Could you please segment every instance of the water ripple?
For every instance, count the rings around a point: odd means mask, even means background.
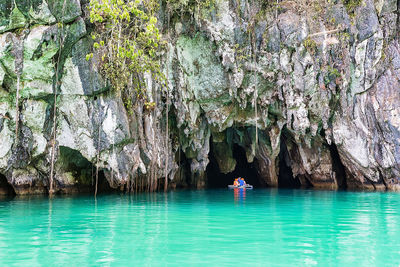
[[[49,200],[45,198],[29,198],[0,201],[0,266],[14,265],[45,266],[63,265],[67,262],[73,265],[182,265],[203,265],[207,264],[263,266],[310,266],[319,265],[336,266],[357,264],[363,266],[400,266],[400,193],[375,193],[269,189],[249,191],[242,195],[226,190],[192,191],[171,192],[167,194],[116,195],[100,196],[96,201],[91,197],[62,197]]]

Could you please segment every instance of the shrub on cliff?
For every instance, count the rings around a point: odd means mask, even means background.
[[[95,25],[95,29],[91,36],[94,41],[93,48],[99,54],[102,72],[115,90],[130,95],[135,91],[139,96],[143,94],[144,84],[142,74],[147,72],[152,74],[152,77],[157,81],[163,81],[164,77],[160,70],[160,66],[157,53],[161,45],[161,37],[156,24],[157,20],[155,13],[158,9],[158,1],[152,0],[91,0],[89,5],[90,15],[90,21]],[[87,55],[86,59],[88,60],[93,57],[93,53]]]

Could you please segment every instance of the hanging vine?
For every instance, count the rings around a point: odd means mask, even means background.
[[[97,149],[96,154],[96,171],[95,188],[95,193],[94,195],[96,198],[98,190],[99,172],[99,165],[100,153],[101,129],[101,118],[99,118],[98,129]]]
[[[17,83],[16,100],[16,105],[15,103],[16,108],[15,113],[16,111],[15,126],[15,136],[16,140],[18,140],[19,126],[19,116],[20,118],[19,109],[19,101],[20,95],[19,97],[20,87],[20,78],[21,74],[18,70],[17,73]]]
[[[59,42],[60,46],[58,51],[58,55],[56,65],[55,79],[53,87],[54,92],[54,96],[53,119],[53,131],[52,138],[51,161],[50,176],[49,183],[49,194],[51,197],[54,193],[54,175],[55,153],[56,136],[57,118],[57,91],[59,87],[59,80],[60,64],[61,54],[66,36],[64,36],[64,26],[63,22],[58,22],[59,32]],[[66,0],[64,0],[62,8],[62,14],[61,18],[63,18],[66,4]]]
[[[246,2],[246,6],[248,15],[248,19],[250,23],[249,25],[248,32],[248,37],[250,44],[250,58],[253,57],[253,68],[254,88],[253,98],[255,117],[255,149],[257,149],[258,143],[258,107],[257,103],[258,97],[257,80],[256,69],[257,64],[256,51],[257,50],[255,38],[254,34],[256,23],[256,18],[249,12],[251,11],[249,2],[247,0]]]
[[[169,113],[169,87],[168,83],[169,73],[168,58],[167,59],[166,62],[167,62],[166,69],[166,121],[166,129],[165,142],[166,150],[165,167],[164,174],[165,178],[164,183],[164,192],[166,192],[168,188],[168,156],[169,142],[168,144],[169,136],[169,117],[168,119]],[[170,8],[168,5],[167,10],[167,32],[168,30],[167,37],[167,43],[170,42],[170,34],[169,30],[170,16]],[[169,58],[169,46],[167,46],[167,58],[168,56]]]

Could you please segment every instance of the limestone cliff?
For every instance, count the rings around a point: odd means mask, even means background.
[[[182,10],[168,15],[163,1],[160,6],[159,25],[169,45],[162,55],[163,71],[168,77],[168,89],[162,89],[145,74],[147,100],[156,103],[155,109],[147,107],[141,99],[131,99],[135,106],[128,111],[121,99],[99,73],[96,55],[88,62],[84,56],[91,52],[90,30],[93,26],[87,19],[87,0],[66,1],[67,7],[62,10],[62,0],[5,0],[0,5],[0,193],[9,184],[18,195],[48,192],[53,124],[54,90],[58,93],[57,103],[55,189],[60,192],[91,190],[96,169],[102,173],[110,187],[121,190],[154,190],[168,176],[170,186],[189,186],[201,188],[207,185],[206,169],[212,152],[221,172],[228,173],[234,170],[237,163],[232,148],[237,145],[245,149],[247,160],[256,166],[263,186],[276,186],[280,183],[279,166],[287,166],[301,185],[322,188],[400,189],[400,86],[399,5],[395,0],[335,1],[283,1],[217,0],[212,8],[196,12]],[[166,115],[169,119],[167,136]]]

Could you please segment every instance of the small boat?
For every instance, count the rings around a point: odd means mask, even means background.
[[[228,185],[228,188],[231,189],[237,189],[235,188],[242,189],[253,189],[253,187],[254,186],[247,184],[243,186]]]

